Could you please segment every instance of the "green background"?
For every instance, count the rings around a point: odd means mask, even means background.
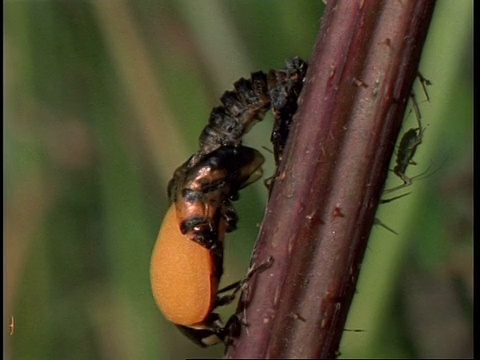
[[[308,60],[318,32],[323,5],[322,1],[180,1],[95,1],[91,2],[9,1],[5,2],[4,35],[5,246],[5,350],[7,359],[178,359],[186,357],[221,357],[224,348],[199,349],[164,319],[154,304],[149,287],[149,257],[163,215],[168,206],[165,187],[175,168],[196,150],[198,136],[223,92],[232,88],[233,81],[254,71],[283,67],[284,60],[296,54]],[[408,173],[411,177],[430,168],[429,176],[412,184],[409,196],[381,206],[378,218],[398,233],[398,237],[378,226],[373,229],[354,302],[340,350],[343,357],[469,357],[473,351],[473,261],[472,250],[473,150],[472,1],[439,1],[437,6],[419,71],[434,84],[428,88],[431,101],[426,103],[422,89],[415,89],[426,128],[424,140]],[[223,284],[238,280],[245,273],[266,199],[266,190],[261,181],[243,191],[236,205],[240,218],[239,229],[228,236]],[[269,139],[272,122],[270,115],[246,137],[245,144],[259,148],[267,159],[265,175],[273,173]],[[417,126],[413,114],[406,118],[405,129]],[[8,335],[10,316],[15,316],[15,334]],[[391,174],[387,188],[401,183]],[[223,311],[225,318],[233,308]]]

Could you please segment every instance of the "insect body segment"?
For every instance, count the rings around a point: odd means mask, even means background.
[[[231,201],[238,199],[238,191],[261,176],[261,166],[265,160],[257,150],[242,146],[222,146],[206,156],[194,166],[185,171],[181,167],[176,174],[177,178],[170,182],[169,191],[171,200],[175,203],[177,219],[178,219],[181,233],[186,235],[192,240],[210,249],[216,246],[218,222],[222,219],[226,224],[226,232],[236,229],[237,217]]]
[[[231,295],[219,296],[218,286],[223,270],[223,254],[225,234],[236,229],[238,218],[232,203],[239,198],[239,190],[261,178],[264,158],[257,150],[242,145],[243,137],[255,123],[263,118],[271,107],[276,118],[274,147],[283,149],[286,137],[280,121],[286,120],[287,134],[296,106],[296,99],[301,89],[307,64],[296,57],[288,62],[286,70],[252,73],[250,79],[240,79],[234,85],[234,90],[225,92],[221,99],[222,106],[212,109],[208,123],[199,137],[199,150],[177,169],[168,185],[168,196],[172,203],[162,223],[152,255],[150,272],[152,289],[156,303],[168,319],[197,344],[207,346],[221,341],[226,342],[237,317],[233,316],[224,327],[219,317],[213,310],[234,300],[236,293],[241,290],[253,271],[242,281],[227,289],[234,289]]]
[[[202,131],[199,141],[200,149],[198,154],[207,154],[212,151],[221,146],[228,145],[240,145],[244,134],[248,132],[252,125],[257,121],[263,119],[270,105],[270,100],[268,96],[268,91],[267,76],[262,72],[252,73],[250,81],[242,78],[234,84],[235,91],[226,91],[221,99],[223,106],[214,108],[211,112],[208,125]]]
[[[404,181],[405,185],[411,184],[411,179],[406,176],[405,173],[408,165],[417,165],[413,160],[417,147],[421,144],[423,136],[424,129],[420,127],[413,129],[409,129],[403,136],[399,145],[396,161],[396,165],[392,171]]]
[[[157,304],[167,319],[179,325],[190,325],[201,323],[212,310],[218,285],[222,270],[223,255],[215,256],[213,252],[194,242],[180,232],[178,225],[175,206],[172,205],[165,216],[156,241],[152,254],[150,271],[152,291]],[[222,244],[225,233],[224,225],[220,223],[217,229],[217,240]]]
[[[176,220],[176,210],[173,203],[165,217],[159,232],[152,254],[150,269],[151,285],[155,301],[167,319],[175,323],[182,332],[196,343],[203,347],[213,345],[219,342],[225,341],[238,318],[234,314],[225,325],[213,309],[233,302],[236,295],[256,272],[264,270],[272,264],[273,257],[249,271],[245,279],[218,291],[218,287],[222,273],[223,252],[211,251],[196,243],[180,232]],[[217,225],[218,240],[222,245],[227,226],[221,219]],[[232,294],[220,296],[220,294],[232,290]]]
[[[422,177],[426,172],[409,178],[406,174],[407,167],[410,165],[416,165],[416,163],[413,159],[418,147],[422,142],[425,129],[422,125],[421,120],[422,117],[415,94],[412,89],[410,96],[412,103],[412,107],[418,122],[418,128],[411,128],[405,132],[400,141],[396,154],[395,165],[392,171],[396,175],[404,182],[401,185],[385,190],[384,193],[390,193],[411,185],[413,180]],[[430,81],[418,73],[417,76],[420,81],[426,97],[427,102],[430,100],[426,87],[432,84]],[[403,197],[411,193],[408,192],[388,199],[382,199],[379,203],[385,204]],[[375,223],[396,234],[396,232],[385,225],[376,217]]]
[[[414,108],[418,124],[418,128],[411,128],[405,132],[400,141],[396,156],[396,164],[393,169],[393,173],[403,180],[403,184],[385,191],[387,192],[391,192],[402,188],[411,185],[412,180],[422,175],[418,175],[411,178],[406,175],[406,170],[409,165],[416,165],[416,163],[413,159],[418,147],[422,142],[425,129],[422,125],[421,120],[421,115],[415,97],[412,92],[413,109]]]
[[[407,186],[411,184],[412,178],[406,177],[406,170],[409,165],[416,165],[415,161],[412,161],[418,147],[422,142],[423,136],[425,129],[421,123],[421,118],[422,118],[416,96],[412,89],[410,96],[412,101],[412,106],[418,122],[418,127],[409,129],[401,138],[397,153],[396,161],[396,165],[393,170],[394,173],[404,181],[404,183],[401,187]],[[427,79],[418,71],[417,76],[420,82],[428,102],[430,99],[426,87],[431,85],[431,81]],[[398,187],[394,189],[400,188]]]
[[[165,217],[152,253],[150,272],[152,290],[156,303],[166,318],[176,324],[181,331],[198,344],[202,346],[213,345],[224,340],[227,332],[217,313],[212,313],[217,304],[217,294],[218,286],[223,270],[223,252],[211,251],[192,241],[180,232],[177,224],[175,206],[172,204]],[[219,243],[223,243],[225,231],[225,224],[219,220],[217,231]]]
[[[282,123],[289,125],[297,107],[297,99],[302,87],[308,63],[296,57],[287,62],[286,70],[271,70],[266,74],[262,72],[252,73],[249,80],[242,78],[234,84],[234,90],[225,92],[221,99],[222,106],[214,108],[210,115],[209,122],[203,130],[199,139],[199,150],[193,158],[194,161],[221,146],[230,145],[239,146],[243,137],[257,121],[262,120],[268,110],[272,108],[276,121],[274,133],[282,134],[278,124],[282,118]]]
[[[199,139],[199,150],[177,169],[168,187],[169,199],[176,204],[178,220],[181,232],[193,240],[209,248],[215,247],[215,223],[219,216],[228,220],[227,232],[236,228],[236,214],[230,202],[238,197],[238,190],[258,179],[263,157],[258,151],[241,146],[243,137],[255,123],[263,118],[268,110],[272,108],[276,120],[272,138],[274,145],[277,164],[284,146],[293,115],[297,108],[296,101],[302,87],[307,65],[303,60],[296,57],[287,62],[286,70],[252,73],[250,79],[241,78],[234,85],[234,90],[225,92],[221,99],[222,105],[213,109],[210,115],[209,122],[203,130]]]

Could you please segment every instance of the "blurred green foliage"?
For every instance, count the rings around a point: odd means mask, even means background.
[[[198,135],[221,95],[239,78],[257,70],[283,67],[284,60],[296,54],[308,60],[319,28],[323,2],[313,0],[260,2],[206,0],[201,2],[185,1],[97,2],[9,1],[5,2],[5,113],[5,324],[14,315],[16,323],[15,335],[5,337],[6,359],[178,359],[188,357],[220,357],[224,348],[199,349],[163,318],[153,302],[149,285],[149,257],[167,203],[166,185],[174,169],[196,150]],[[400,233],[398,237],[375,227],[347,328],[365,331],[346,332],[340,349],[344,357],[401,357],[470,356],[472,349],[473,260],[472,255],[473,144],[472,55],[472,1],[438,3],[420,70],[433,84],[428,90],[432,101],[419,104],[428,129],[416,159],[419,165],[408,169],[414,175],[430,165],[437,171],[411,187],[412,194],[394,203],[381,206],[380,220]],[[229,235],[226,262],[225,285],[239,279],[246,270],[266,199],[266,191],[261,182],[243,192],[237,206],[240,217],[239,230]],[[247,145],[269,148],[271,120],[268,116],[246,139]],[[271,154],[263,152],[269,160],[265,173],[273,173]],[[414,127],[416,122],[409,117],[405,127]],[[400,181],[391,175],[391,185]]]

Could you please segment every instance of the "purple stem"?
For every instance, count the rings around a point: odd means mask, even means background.
[[[345,322],[355,289],[363,257],[411,89],[416,76],[421,53],[435,4],[434,0],[329,0],[324,15],[297,112],[282,162],[275,180],[252,261],[256,266],[272,255],[275,261],[270,268],[254,276],[244,300],[247,306],[244,312],[248,325],[228,350],[226,358],[336,358]]]

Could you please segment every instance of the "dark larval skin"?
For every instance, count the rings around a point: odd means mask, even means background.
[[[234,90],[225,92],[221,99],[222,105],[212,110],[208,123],[202,131],[199,140],[199,150],[176,170],[168,186],[169,199],[176,204],[178,220],[181,232],[191,239],[210,249],[215,248],[217,242],[215,234],[220,219],[227,221],[227,232],[236,229],[237,216],[231,202],[237,199],[239,190],[261,177],[261,166],[264,160],[263,156],[256,150],[242,146],[243,137],[257,121],[262,120],[268,110],[272,109],[275,121],[271,139],[274,147],[274,154],[277,165],[280,161],[293,117],[297,109],[297,100],[302,88],[308,63],[296,57],[288,61],[285,70],[252,73],[250,79],[241,78],[234,85]]]

